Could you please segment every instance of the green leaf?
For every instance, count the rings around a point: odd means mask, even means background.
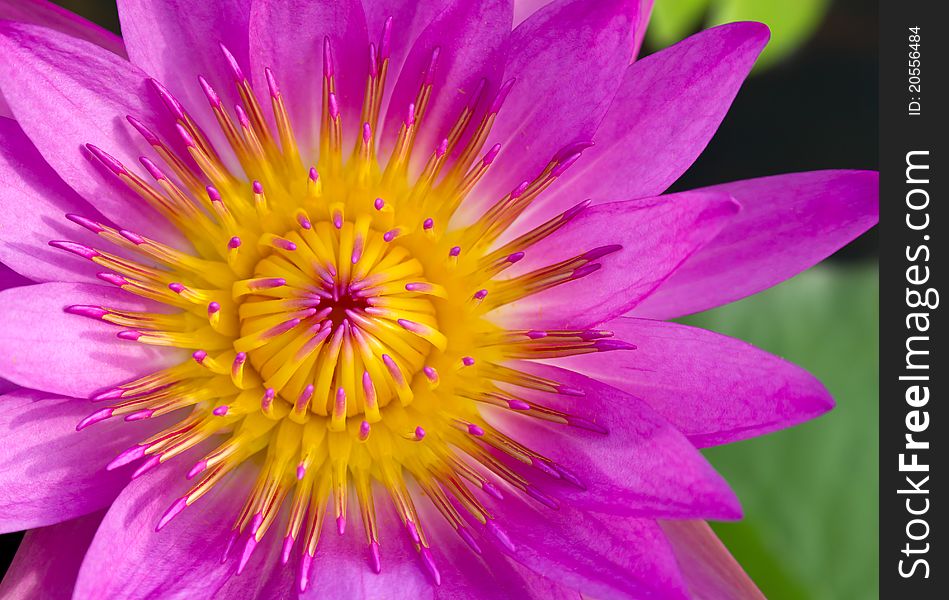
[[[685,323],[740,338],[801,365],[820,378],[835,397],[838,407],[816,421],[763,437],[705,451],[706,456],[732,484],[744,506],[745,520],[737,524],[716,524],[716,530],[767,597],[796,599],[877,598],[877,569],[878,394],[878,284],[876,267],[845,268],[818,267],[767,291],[734,304],[683,319]]]

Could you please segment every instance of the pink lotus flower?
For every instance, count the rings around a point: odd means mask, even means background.
[[[707,144],[769,35],[761,23],[738,23],[714,28],[634,63],[650,2],[555,0],[512,29],[512,0],[205,0],[119,0],[123,40],[41,1],[0,3],[0,87],[12,117],[0,120],[0,177],[3,183],[0,314],[3,455],[0,459],[0,520],[4,531],[29,530],[3,586],[4,597],[438,598],[681,597],[732,598],[758,594],[702,520],[739,518],[738,500],[696,448],[746,439],[813,418],[833,406],[825,388],[804,370],[734,339],[660,320],[710,308],[761,291],[811,266],[874,225],[877,215],[876,173],[831,171],[783,175],[661,196]]]

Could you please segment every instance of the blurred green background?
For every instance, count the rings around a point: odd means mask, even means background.
[[[732,484],[742,500],[746,517],[741,523],[715,524],[715,529],[762,590],[771,600],[877,598],[877,437],[878,403],[877,353],[878,293],[875,232],[871,232],[820,266],[753,298],[687,318],[683,322],[740,338],[805,367],[821,379],[837,399],[837,409],[816,421],[768,436],[706,451],[707,456]],[[644,52],[652,52],[712,24],[737,20],[760,20],[772,27],[772,39],[752,78],[746,83],[716,137],[694,167],[673,187],[673,191],[733,180],[792,171],[828,168],[877,168],[877,4],[867,0],[657,0]],[[116,31],[118,27],[114,3],[106,0],[59,0],[61,4]]]
[[[877,367],[878,347],[878,272],[873,264],[842,265],[831,263],[811,270],[761,294],[715,310],[683,319],[685,323],[741,338],[807,368],[824,382],[837,401],[837,407],[825,416],[795,428],[727,446],[708,449],[704,453],[733,486],[744,506],[745,519],[739,523],[714,524],[715,530],[769,599],[861,599],[878,597],[877,565],[878,391]]]
[[[712,525],[768,599],[810,600],[867,599],[878,598],[878,296],[876,231],[871,231],[823,264],[761,294],[715,310],[686,318],[681,321],[742,339],[800,365],[819,377],[837,400],[837,409],[819,419],[795,428],[728,446],[709,449],[704,453],[734,487],[745,509],[743,522]],[[877,3],[866,0],[804,0],[797,2],[766,0],[658,0],[646,39],[647,53],[711,24],[731,20],[762,20],[772,27],[772,40],[705,153],[672,191],[720,182],[785,172],[830,168],[877,168]]]
[[[768,24],[772,31],[772,40],[757,62],[755,67],[759,71],[776,64],[787,57],[810,38],[820,26],[830,5],[830,0],[656,0],[648,32],[648,39],[653,47],[663,47],[674,43],[693,31],[701,24],[707,26],[745,20],[760,21]]]

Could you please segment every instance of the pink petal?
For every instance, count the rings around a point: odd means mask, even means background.
[[[0,0],[0,19],[38,25],[93,43],[121,57],[126,57],[125,47],[121,38],[113,33],[47,0]]]
[[[4,264],[0,263],[0,291],[10,288],[32,284],[33,282],[12,270]]]
[[[551,0],[515,0],[514,5],[514,25],[517,26],[539,10],[551,2]]]
[[[587,0],[556,0],[533,15],[514,30],[510,40],[504,79],[516,78],[514,85],[500,112],[485,148],[500,142],[502,150],[495,169],[491,169],[477,189],[476,197],[483,198],[481,202],[468,200],[464,209],[468,217],[479,214],[485,207],[484,203],[499,199],[524,181],[536,177],[553,156],[565,147],[578,142],[587,142],[592,138],[620,83],[632,51],[633,28],[637,3],[632,0],[608,0],[592,3]]]
[[[420,0],[413,2],[406,2],[402,0],[362,0],[368,28],[369,39],[378,46],[384,31],[386,19],[392,18],[391,35],[389,39],[389,74],[381,108],[381,115],[385,115],[393,89],[407,57],[419,36],[441,12],[457,1],[455,0]]]
[[[0,291],[10,288],[26,285],[33,283],[7,267],[0,262]],[[0,394],[5,394],[17,389],[20,387],[6,379],[0,378]]]
[[[505,43],[511,34],[512,0],[491,0],[479,2],[453,0],[432,21],[418,37],[407,56],[389,102],[381,148],[384,156],[392,150],[400,128],[405,120],[409,105],[414,103],[435,49],[439,51],[435,69],[432,96],[420,125],[415,144],[420,164],[425,161],[446,137],[465,106],[471,102],[482,80],[486,83],[478,113],[472,122],[477,123],[492,101],[502,83]]]
[[[493,600],[499,597],[554,600],[579,600],[578,593],[550,579],[544,577],[498,551],[486,539],[475,539],[482,553],[477,555],[444,520],[429,501],[425,500],[419,504],[426,535],[431,542],[433,554],[442,574],[441,584],[434,589],[435,597],[441,599],[460,599]],[[478,533],[472,528],[473,537],[478,538]],[[404,538],[404,533],[392,532]]]
[[[0,117],[0,179],[3,183],[0,198],[3,208],[0,212],[0,260],[20,273],[37,281],[88,281],[97,271],[94,264],[66,259],[63,252],[48,246],[47,242],[54,239],[71,239],[88,244],[93,243],[95,236],[65,219],[66,212],[95,217],[97,213],[62,180],[37,151],[15,121]]]
[[[637,12],[638,17],[634,35],[634,47],[633,58],[637,55],[641,46],[652,10],[653,0],[640,0]],[[514,25],[517,26],[528,18],[534,13],[551,2],[551,0],[515,0],[514,7]]]
[[[756,293],[783,281],[812,266],[848,243],[877,223],[879,210],[878,173],[868,171],[816,171],[741,181],[702,189],[729,193],[741,203],[742,211],[715,239],[694,256],[647,300],[633,312],[637,317],[670,318],[712,308]]]
[[[0,0],[0,20],[6,20],[37,24],[96,44],[120,56],[125,57],[125,49],[121,39],[114,34],[46,0]],[[0,92],[0,117],[12,117],[12,112]]]
[[[38,598],[71,598],[80,565],[90,542],[98,527],[104,513],[99,512],[58,524],[30,530],[25,535],[0,585],[0,596],[8,600],[24,600]]]
[[[332,515],[327,515],[324,531],[331,532],[321,538],[310,576],[310,583],[306,592],[300,595],[301,600],[324,598],[384,598],[412,600],[468,598],[478,600],[490,600],[501,596],[515,598],[548,598],[552,600],[576,599],[577,595],[527,570],[495,551],[484,541],[478,542],[483,551],[481,556],[476,555],[447,524],[427,499],[417,503],[421,524],[441,580],[437,586],[388,500],[377,495],[376,504],[381,571],[377,574],[371,567],[370,555],[362,531],[347,531],[343,537],[332,533]],[[473,529],[468,532],[477,537]]]
[[[379,497],[376,503],[379,530],[381,571],[377,574],[372,570],[369,551],[362,531],[347,531],[345,536],[336,535],[333,515],[327,514],[324,529],[325,534],[321,537],[312,569],[309,573],[309,584],[306,592],[300,595],[301,600],[324,598],[359,598],[428,599],[435,598],[434,585],[426,573],[425,568],[389,502]],[[451,566],[451,559],[443,560],[444,566],[443,582],[456,575]],[[332,577],[325,576],[326,573],[334,573]],[[294,556],[300,556],[294,549]]]
[[[91,43],[34,25],[3,23],[0,27],[0,50],[6,58],[0,65],[0,84],[20,126],[60,177],[84,198],[94,201],[96,208],[109,218],[127,228],[144,232],[167,241],[178,242],[181,234],[157,217],[138,196],[127,190],[112,173],[90,156],[83,144],[90,143],[102,148],[129,168],[134,168],[138,157],[147,146],[124,120],[130,113],[149,125],[167,119],[153,90],[147,89],[146,76],[125,60]]]
[[[547,365],[516,363],[515,367],[584,392],[583,396],[514,390],[517,396],[527,401],[560,410],[582,419],[577,426],[563,425],[499,410],[489,413],[489,419],[508,435],[565,468],[582,482],[584,489],[566,480],[541,475],[539,470],[516,463],[514,468],[532,473],[530,480],[556,498],[581,509],[628,516],[643,517],[736,519],[742,514],[737,499],[725,481],[677,429],[641,400],[625,392],[575,372]]]
[[[208,102],[198,82],[198,75],[204,76],[214,88],[228,109],[238,100],[233,76],[220,46],[224,44],[245,70],[249,68],[247,35],[251,1],[245,0],[117,0],[121,28],[131,62],[166,86],[197,121],[219,152],[226,151],[229,147],[209,108]]]
[[[637,59],[639,55],[649,23],[653,7],[654,0],[640,0],[637,23],[634,32],[634,37],[633,60]]]
[[[767,27],[758,23],[735,23],[706,30],[675,45],[637,61],[626,69],[622,84],[594,138],[595,145],[584,152],[580,160],[540,200],[531,215],[524,217],[528,223],[538,222],[584,198],[599,202],[658,195],[683,174],[702,152],[719,126],[741,85],[767,41],[769,34]]]
[[[661,527],[673,548],[690,591],[695,598],[727,598],[733,600],[765,600],[762,594],[706,523],[702,521],[660,521]]]
[[[11,382],[4,379],[0,379],[0,394],[6,394],[16,390],[21,389]]]
[[[80,305],[103,306],[129,310],[157,310],[155,306],[121,290],[92,284],[46,283],[9,289],[0,292],[0,345],[3,349],[0,376],[22,386],[74,397],[87,397],[111,385],[115,385],[183,360],[178,352],[118,339],[116,326],[89,318],[64,312],[65,307],[76,304]]]
[[[587,327],[625,313],[653,292],[681,263],[715,236],[736,212],[739,206],[726,195],[687,192],[655,198],[598,205],[586,209],[561,229],[542,241],[526,249],[526,256],[512,273],[524,272],[583,254],[597,248],[618,245],[622,248],[588,264],[602,264],[600,269],[581,278],[497,309],[490,314],[492,319],[515,328],[558,328]]]
[[[365,16],[359,0],[312,1],[308,0],[288,0],[279,2],[258,2],[253,4],[250,22],[250,51],[256,90],[267,90],[264,67],[271,68],[281,89],[306,164],[316,164],[322,106],[323,56],[324,38],[329,38],[334,66],[335,78],[343,122],[343,135],[346,140],[352,140],[362,125],[359,121],[368,70],[369,42]]]
[[[240,468],[192,506],[186,508],[156,533],[155,528],[167,508],[193,484],[184,478],[189,459],[186,455],[131,482],[115,501],[103,520],[79,572],[75,594],[79,598],[153,598],[177,597],[200,598],[222,597],[246,600],[257,597],[282,599],[293,597],[286,586],[272,586],[271,577],[284,574],[279,562],[280,545],[271,538],[261,544],[240,576],[235,576],[237,561],[233,550],[229,562],[221,561],[234,522],[254,480],[258,468],[250,463]],[[189,454],[198,455],[200,447]],[[223,587],[228,593],[218,594]]]
[[[500,528],[511,546],[472,520],[472,526],[482,532],[482,542],[487,548],[505,553],[540,575],[594,598],[656,598],[684,600],[687,596],[673,553],[656,521],[628,517],[608,516],[575,506],[565,504],[555,511],[526,502],[515,494],[509,494],[504,500],[492,503],[490,509],[493,515],[492,526]]]
[[[6,448],[0,461],[0,531],[6,532],[46,526],[84,515],[109,505],[129,480],[130,469],[107,471],[105,466],[122,451],[154,433],[162,423],[145,421],[141,423],[105,422],[77,432],[76,424],[95,410],[96,406],[86,400],[56,397],[40,392],[19,390],[0,397],[0,432]]]
[[[616,352],[603,356],[591,354],[564,359],[557,363],[641,398],[699,447],[731,443],[794,425],[819,416],[833,407],[833,400],[822,384],[804,369],[742,341],[699,329],[666,322],[622,317],[603,323],[599,327],[613,332],[616,338],[636,345],[636,351]]]

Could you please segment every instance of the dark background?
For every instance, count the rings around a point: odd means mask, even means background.
[[[745,84],[715,138],[690,171],[671,189],[681,190],[734,180],[788,172],[830,168],[878,169],[878,90],[878,19],[876,3],[866,0],[839,0],[833,3],[817,33],[790,58],[762,73],[755,73]],[[731,525],[716,529],[769,598],[834,597],[793,580],[793,576],[778,572],[761,557],[760,541],[749,544],[745,530]],[[831,263],[846,270],[865,268],[876,260],[878,240],[875,229],[832,257]],[[114,3],[96,0],[61,0],[57,3],[118,33],[118,20]],[[23,534],[0,535],[0,567],[4,572]],[[688,321],[735,335],[729,328],[742,330],[729,321],[727,314]],[[721,458],[711,451],[709,458],[718,467],[735,465],[734,457]],[[781,342],[768,343],[740,335],[774,352],[781,353]],[[866,578],[875,580],[875,564],[866,564]],[[802,551],[786,545],[775,541],[786,552]],[[730,480],[740,475],[721,469]],[[746,512],[752,520],[763,515],[751,514],[746,503]],[[863,494],[875,494],[875,489],[863,490]],[[876,322],[865,326],[875,328]]]

